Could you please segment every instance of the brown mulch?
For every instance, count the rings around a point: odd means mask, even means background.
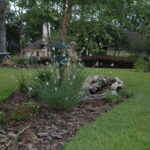
[[[39,114],[27,120],[23,121],[11,121],[0,125],[0,150],[56,150],[60,148],[64,145],[64,143],[70,140],[77,132],[82,127],[94,121],[100,116],[109,111],[114,105],[109,103],[105,100],[93,100],[91,101],[86,101],[82,102],[76,106],[76,107],[69,111],[51,112],[48,110],[41,104],[41,110]],[[27,101],[27,97],[24,93],[20,93],[18,92],[13,95],[8,101],[1,103],[0,102],[1,107],[4,107],[5,109],[9,109],[9,106],[25,101]]]

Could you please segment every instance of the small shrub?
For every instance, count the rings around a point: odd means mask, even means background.
[[[106,99],[112,103],[117,103],[125,101],[126,99],[133,96],[133,92],[128,90],[126,88],[121,90],[116,94],[112,94],[114,93],[110,92],[107,94],[107,98]]]
[[[27,65],[29,63],[27,58],[26,58],[19,56],[13,56],[12,59],[14,63],[21,65]]]
[[[52,80],[53,76],[52,71],[49,69],[41,69],[37,71],[36,80],[37,80],[41,82],[50,82],[48,81]]]
[[[80,94],[81,87],[84,80],[85,80],[86,74],[84,69],[83,68],[81,69],[77,68],[79,69],[76,69],[71,73],[69,78],[64,80],[61,85],[62,86],[55,85],[57,84],[53,83],[55,82],[50,80],[48,84],[47,84],[44,82],[38,85],[35,92],[39,100],[41,100],[47,105],[49,109],[62,110],[69,109],[71,108],[79,102],[81,97]]]
[[[134,65],[134,68],[138,71],[146,72],[150,71],[150,62],[146,60],[145,59],[144,57],[140,57],[140,59],[139,57],[137,61]]]
[[[39,105],[35,102],[31,101],[29,102],[20,104],[16,104],[16,105],[13,110],[12,112],[11,119],[19,121],[27,119],[35,114],[39,112]]]
[[[33,56],[35,57],[30,57],[29,59],[29,63],[32,64],[40,64],[41,60],[40,62],[40,58]]]
[[[14,65],[14,63],[10,60],[3,60],[2,63],[3,65],[10,66]]]
[[[18,90],[23,91],[28,89],[27,82],[23,74],[22,74],[19,76],[16,75],[16,77],[18,84]]]

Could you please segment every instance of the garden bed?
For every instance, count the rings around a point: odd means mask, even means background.
[[[5,123],[0,125],[0,149],[15,150],[15,149],[24,150],[53,150],[61,148],[64,144],[66,142],[70,140],[77,132],[80,128],[94,121],[100,116],[109,111],[115,104],[110,103],[105,100],[94,100],[90,101],[84,101],[79,104],[74,108],[68,111],[60,111],[55,112],[55,111],[51,112],[41,103],[39,103],[40,107],[40,111],[39,114],[36,114],[31,117],[30,118],[23,121],[19,121],[9,120],[9,121]],[[15,103],[20,103],[29,101],[26,95],[26,94],[18,92],[17,92],[8,100],[0,104],[2,109],[8,109],[12,107]]]

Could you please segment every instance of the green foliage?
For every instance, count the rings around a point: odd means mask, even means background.
[[[9,112],[1,111],[0,112],[0,123],[5,123],[5,122],[10,120],[10,119],[12,120],[21,121],[29,118],[38,113],[39,113],[40,109],[40,107],[37,103],[33,101],[28,101],[30,102],[27,102],[16,104],[15,105],[12,109],[12,110],[7,111]]]
[[[85,70],[83,68],[81,69],[78,68],[78,69],[73,70],[70,75],[68,79],[64,79],[64,80],[61,85],[62,86],[58,86],[55,82],[50,80],[50,81],[45,83],[45,82],[38,84],[38,85],[35,92],[38,97],[38,99],[43,101],[49,109],[62,110],[66,109],[70,109],[79,102],[81,97],[80,96],[80,92],[82,84],[85,78],[86,74]]]
[[[108,93],[107,98],[106,99],[111,102],[113,103],[117,103],[125,101],[126,99],[132,97],[133,96],[133,92],[129,90],[127,90],[126,88],[121,90],[117,93],[119,94],[112,94],[112,92]]]
[[[30,117],[31,117],[35,114],[39,112],[39,105],[35,102],[33,101],[29,101],[31,102],[28,102],[20,104],[16,104],[13,110],[11,115],[11,119],[19,121],[27,119]]]
[[[7,61],[3,60],[2,63],[4,65],[8,66],[12,66],[14,63],[11,61],[9,61],[5,60]]]
[[[30,57],[29,60],[29,64],[39,64],[40,62],[40,58],[33,56],[35,57]]]
[[[21,65],[27,65],[28,63],[28,59],[21,56],[13,56],[12,59],[14,63]]]
[[[35,75],[36,79],[37,80],[39,81],[37,82],[48,82],[52,80],[53,80],[53,74],[51,70],[47,68],[43,69],[39,69],[37,72],[36,77]]]
[[[16,74],[16,78],[18,83],[18,89],[19,91],[23,91],[28,89],[27,81],[24,76],[25,75],[21,74],[18,76]]]
[[[145,72],[149,72],[150,70],[150,61],[145,60],[145,58],[144,57],[140,57],[141,58],[138,58],[137,62],[134,64],[134,68],[138,71]]]

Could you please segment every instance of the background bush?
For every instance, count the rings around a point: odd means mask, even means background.
[[[13,56],[12,59],[14,63],[21,65],[27,65],[29,62],[30,61],[26,58],[19,56]]]
[[[146,60],[144,57],[140,57],[140,59],[139,57],[137,61],[134,65],[134,67],[137,71],[148,72],[150,71],[150,61]]]

